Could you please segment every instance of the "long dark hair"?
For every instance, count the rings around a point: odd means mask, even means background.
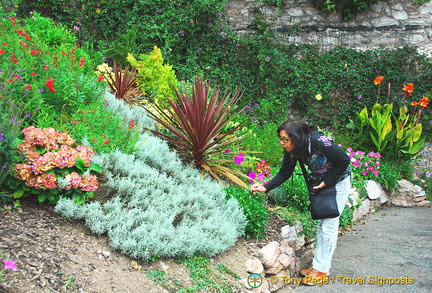
[[[282,123],[277,129],[277,133],[279,136],[280,131],[283,130],[288,134],[291,139],[292,145],[293,143],[293,148],[291,152],[292,156],[296,158],[300,158],[308,154],[309,138],[309,134],[313,131],[317,129],[315,126],[309,125],[303,120],[296,119],[292,119]]]

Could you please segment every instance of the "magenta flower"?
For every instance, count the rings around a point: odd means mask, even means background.
[[[14,261],[10,260],[4,260],[4,266],[9,269],[13,271],[16,271],[17,270],[16,265],[16,263]]]
[[[254,179],[256,178],[256,173],[254,172],[249,172],[248,175],[249,178]]]
[[[238,165],[240,165],[245,158],[244,154],[242,153],[240,153],[234,158],[234,162]]]
[[[260,181],[264,181],[265,179],[265,175],[262,173],[258,173],[258,180]]]

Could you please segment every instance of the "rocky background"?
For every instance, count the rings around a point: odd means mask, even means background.
[[[276,29],[285,36],[286,42],[303,44],[308,43],[319,46],[325,51],[340,46],[356,49],[364,49],[377,48],[381,46],[394,47],[408,45],[418,48],[419,51],[432,56],[432,1],[421,5],[416,5],[411,1],[394,0],[380,1],[359,14],[353,19],[347,22],[343,21],[341,15],[319,11],[312,5],[311,0],[292,0],[283,2],[287,5],[278,11],[272,5],[260,10],[266,18],[273,21]],[[226,7],[226,15],[234,29],[241,33],[247,33],[247,28],[253,20],[256,14],[256,9],[261,3],[251,0],[232,0]],[[300,30],[292,36],[288,34],[294,28]]]

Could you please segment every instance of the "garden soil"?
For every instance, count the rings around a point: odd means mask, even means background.
[[[3,255],[2,259],[9,258],[17,263],[17,271],[5,270],[3,274],[5,281],[0,284],[0,292],[20,293],[76,292],[99,293],[120,292],[127,293],[176,292],[168,287],[166,280],[175,280],[186,286],[193,284],[187,267],[170,259],[159,259],[153,262],[146,262],[132,259],[111,249],[108,236],[98,236],[91,234],[82,221],[73,221],[61,217],[50,207],[30,201],[23,201],[21,208],[4,208],[0,210],[0,251]],[[404,208],[388,207],[368,216],[354,225],[354,230],[346,232],[340,236],[333,263],[330,278],[333,284],[312,287],[287,285],[278,290],[277,293],[301,292],[432,292],[432,275],[430,271],[432,267],[432,208]],[[266,238],[259,243],[241,238],[226,252],[211,259],[211,265],[223,264],[240,276],[241,280],[229,279],[225,281],[232,283],[233,292],[252,292],[246,284],[245,260],[256,255],[257,248],[280,237],[280,227],[285,224],[280,219],[272,218]],[[165,272],[161,282],[156,283],[148,277],[147,272]],[[388,284],[391,282],[408,282],[413,284]]]

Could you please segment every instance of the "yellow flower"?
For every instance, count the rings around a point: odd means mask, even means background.
[[[101,9],[99,8],[98,8],[94,11],[97,13],[101,13]]]
[[[321,94],[317,94],[315,97],[318,101],[322,99],[322,95]]]

